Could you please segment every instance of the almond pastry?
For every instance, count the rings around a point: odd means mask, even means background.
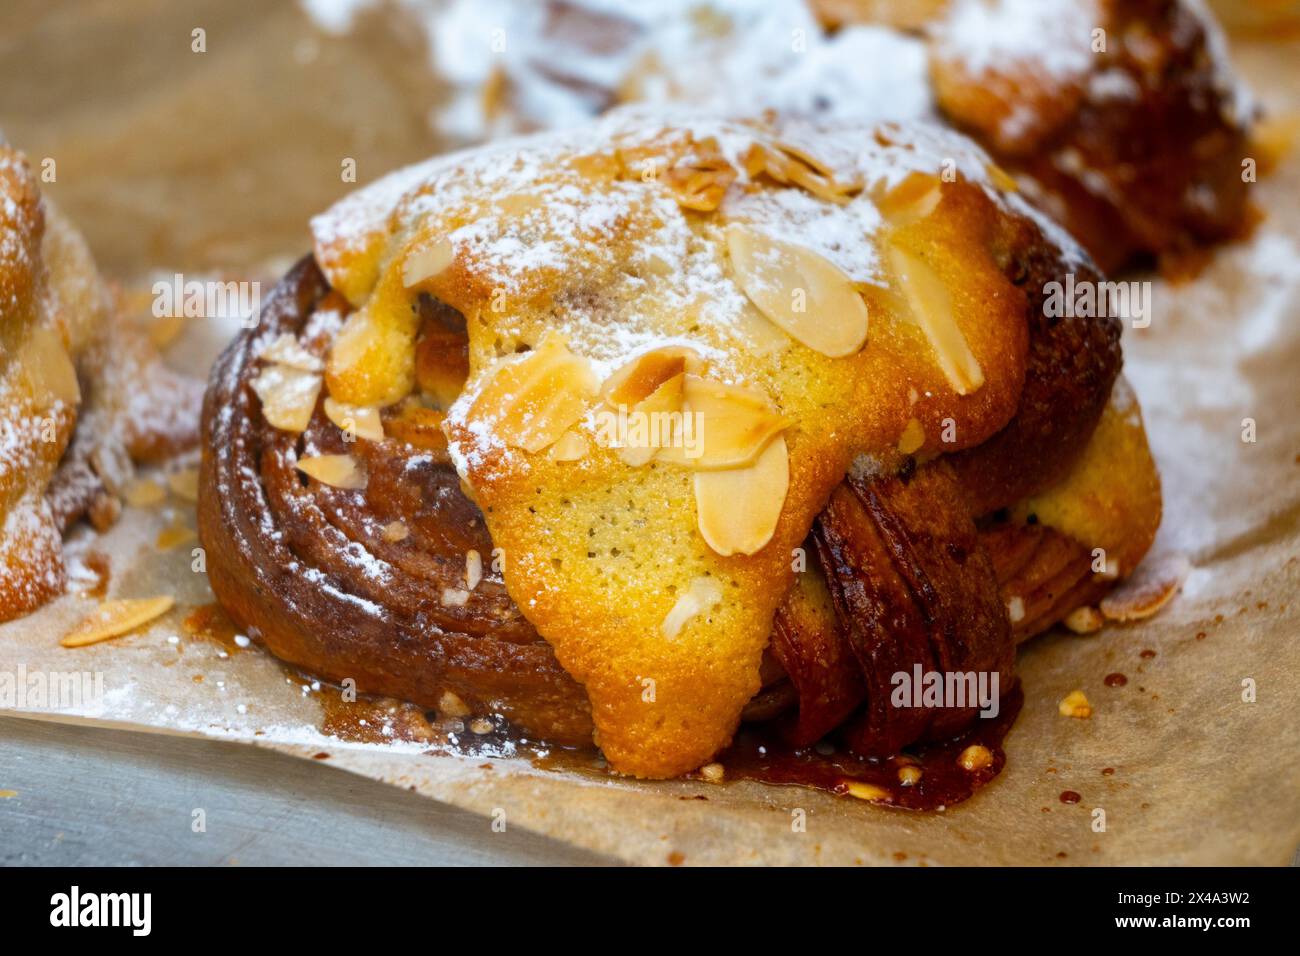
[[[232,617],[290,663],[370,692],[482,719],[552,745],[598,746],[615,772],[660,779],[699,770],[707,779],[735,780],[738,727],[786,749],[825,744],[851,760],[893,760],[884,778],[833,780],[827,787],[868,800],[915,806],[954,772],[955,748],[933,772],[902,748],[961,739],[965,786],[978,787],[1003,765],[995,740],[979,736],[979,707],[891,703],[895,673],[978,674],[997,681],[1013,714],[1015,644],[1102,600],[1116,582],[1092,572],[1092,548],[1104,547],[1127,577],[1150,545],[1160,514],[1159,484],[1131,394],[1121,381],[1117,320],[1044,317],[1045,284],[1069,271],[1099,279],[1085,255],[1020,197],[991,182],[992,160],[969,141],[934,129],[730,120],[619,109],[589,127],[524,140],[448,157],[357,194],[315,221],[315,255],[293,268],[266,303],[260,329],[240,337],[218,363],[206,403],[199,522],[213,589]],[[342,312],[319,392],[299,430],[276,427],[285,403],[263,376],[314,373],[258,356],[257,345],[299,335],[320,309]],[[376,440],[351,441],[337,420],[348,406],[379,418]]]

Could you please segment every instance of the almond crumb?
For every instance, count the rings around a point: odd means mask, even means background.
[[[1081,690],[1074,690],[1061,700],[1058,707],[1059,713],[1063,716],[1079,719],[1087,719],[1091,717],[1093,711],[1087,698]]]
[[[470,592],[466,590],[457,588],[444,588],[441,594],[440,603],[444,606],[449,606],[461,607],[465,606],[470,596]]]
[[[890,795],[888,791],[876,785],[860,781],[849,781],[843,784],[846,794],[861,800],[876,802],[886,802],[890,800]]]
[[[438,711],[441,716],[460,718],[469,715],[470,709],[458,695],[449,690],[443,692],[439,700]]]
[[[1072,632],[1076,634],[1089,634],[1094,633],[1102,627],[1104,620],[1101,614],[1095,607],[1083,606],[1076,609],[1066,616],[1063,623]]]
[[[399,542],[406,539],[409,535],[409,530],[405,524],[399,520],[395,520],[384,526],[381,533],[384,540],[393,543]]]
[[[154,480],[137,478],[130,481],[126,487],[123,496],[127,505],[136,508],[148,508],[159,504],[166,498],[166,490]]]
[[[711,783],[721,783],[725,778],[725,767],[720,763],[716,762],[712,762],[701,767],[699,772],[704,780]]]
[[[976,744],[967,747],[961,752],[958,758],[959,766],[968,771],[976,771],[988,768],[993,762],[993,756],[990,750],[982,745]]]
[[[1023,598],[1019,596],[1012,596],[1006,603],[1009,619],[1013,624],[1018,623],[1024,619],[1025,615],[1025,604]]]

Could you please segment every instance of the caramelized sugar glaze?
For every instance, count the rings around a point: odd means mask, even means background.
[[[474,399],[489,392],[503,358],[475,334],[501,335],[475,297],[473,249],[447,256],[452,285],[416,287],[409,296],[415,400],[383,404],[369,439],[340,429],[337,397],[313,394],[301,430],[274,426],[260,393],[271,344],[292,335],[301,367],[333,364],[341,331],[377,298],[425,236],[417,228],[377,243],[387,260],[358,291],[356,268],[330,282],[311,259],[295,267],[267,301],[260,326],[232,344],[214,370],[205,410],[200,524],[214,590],[231,615],[279,657],[333,680],[354,679],[360,689],[438,709],[500,715],[522,734],[564,746],[602,745],[616,771],[672,777],[718,755],[730,774],[842,789],[847,778],[897,779],[901,749],[921,743],[951,764],[953,740],[967,733],[989,752],[963,779],[982,782],[1000,766],[999,738],[1010,720],[976,721],[973,709],[892,707],[890,675],[913,670],[997,673],[1003,693],[1014,693],[1014,645],[1105,593],[1116,575],[1093,573],[1092,547],[1113,550],[1125,575],[1146,550],[1159,515],[1159,493],[1134,403],[1114,386],[1121,362],[1114,319],[1047,318],[1042,307],[1044,284],[1067,273],[1096,278],[1086,260],[1014,198],[999,194],[968,161],[954,183],[939,180],[943,150],[911,156],[870,194],[865,176],[844,199],[899,211],[891,235],[920,222],[916,251],[937,267],[984,380],[963,396],[912,323],[894,274],[858,285],[874,323],[859,353],[837,360],[874,374],[841,391],[837,422],[859,407],[888,438],[846,447],[838,437],[806,444],[817,431],[788,382],[767,378],[787,419],[791,489],[759,572],[748,572],[748,553],[729,559],[729,577],[764,585],[726,598],[771,608],[755,652],[713,661],[694,635],[696,680],[708,682],[730,666],[740,675],[736,691],[673,703],[710,712],[696,727],[638,727],[639,714],[620,724],[628,698],[597,697],[603,710],[592,716],[593,675],[556,627],[555,612],[536,609],[552,579],[529,566],[558,556],[530,542],[520,512],[536,513],[590,489],[539,482],[526,499],[508,465],[495,475],[464,460]],[[563,600],[584,604],[569,626],[619,631],[603,618],[639,596],[595,591],[577,577]],[[579,352],[581,332],[556,304],[578,294],[552,275],[523,355],[543,348],[543,318],[566,328]],[[614,149],[567,153],[554,162],[584,176],[619,177],[618,150],[630,147],[616,132]],[[690,189],[678,215],[705,236],[719,203]],[[968,793],[934,768],[929,785],[901,805],[951,802]],[[742,381],[765,381],[742,373],[812,350],[792,341],[737,363]],[[445,431],[436,391],[464,374],[470,379]],[[326,481],[306,475],[302,460],[347,460],[347,475]],[[762,197],[800,188],[754,175],[741,187]],[[1053,497],[1081,473],[1086,503],[1073,508]],[[1032,498],[1061,516],[1057,528],[1034,522],[1023,509]],[[879,152],[916,150],[860,129],[852,134]],[[679,581],[663,578],[652,620],[663,621]],[[717,626],[718,643],[727,647],[726,617],[705,612],[686,628]],[[684,129],[652,126],[632,147],[669,141]],[[781,223],[781,239],[798,243],[808,227],[797,219]],[[629,463],[594,447],[608,476]],[[703,552],[686,499],[691,561]],[[945,417],[958,420],[956,442],[938,441]],[[550,476],[564,475],[544,446],[519,459],[551,458]],[[620,671],[639,704],[647,686]],[[647,191],[674,187],[669,176],[642,182]],[[836,758],[811,748],[830,733]],[[769,130],[724,129],[763,141]],[[466,569],[470,552],[479,556],[479,580]],[[1140,452],[1112,462],[1126,441]],[[576,261],[573,274],[591,282],[592,271]],[[725,752],[743,713],[746,729]],[[684,732],[697,732],[698,742],[679,748]]]

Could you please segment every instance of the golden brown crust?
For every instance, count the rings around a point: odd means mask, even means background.
[[[353,679],[359,691],[409,700],[430,708],[441,708],[449,691],[478,713],[500,712],[525,732],[563,744],[590,742],[590,711],[581,689],[557,664],[550,646],[539,639],[505,594],[498,577],[489,575],[460,607],[441,604],[442,590],[465,588],[465,552],[476,548],[490,569],[492,547],[476,508],[461,494],[457,476],[447,458],[391,440],[371,450],[367,461],[373,495],[362,504],[336,489],[300,480],[290,453],[300,438],[266,424],[251,388],[257,346],[284,332],[300,333],[328,288],[314,263],[305,259],[277,286],[265,305],[259,330],[241,335],[215,365],[204,409],[199,531],[208,553],[208,574],[215,594],[235,620],[281,658],[337,681]],[[337,432],[319,411],[304,441],[341,442]],[[382,528],[400,520],[409,533],[402,541],[384,541]],[[360,558],[384,569],[381,577],[370,577],[358,569]],[[415,469],[416,482],[392,480],[407,469]]]

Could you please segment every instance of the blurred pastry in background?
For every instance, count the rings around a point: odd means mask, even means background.
[[[0,621],[26,614],[62,592],[66,583],[62,544],[64,532],[83,516],[101,531],[115,522],[137,461],[156,460],[195,444],[201,387],[197,381],[169,370],[146,335],[122,316],[115,291],[102,280],[80,235],[41,193],[37,175],[21,152],[0,144],[0,406],[4,423],[0,442]]]
[[[889,0],[684,0],[644,7],[579,0],[530,1],[403,3],[428,31],[432,66],[451,82],[452,101],[432,116],[440,131],[460,141],[480,141],[502,133],[570,125],[622,101],[682,102],[737,116],[772,108],[786,115],[863,122],[941,117],[972,135],[1087,247],[1103,270],[1158,260],[1175,271],[1205,245],[1241,236],[1251,225],[1241,164],[1251,153],[1252,99],[1233,74],[1219,28],[1200,0],[964,0],[906,3]]]

